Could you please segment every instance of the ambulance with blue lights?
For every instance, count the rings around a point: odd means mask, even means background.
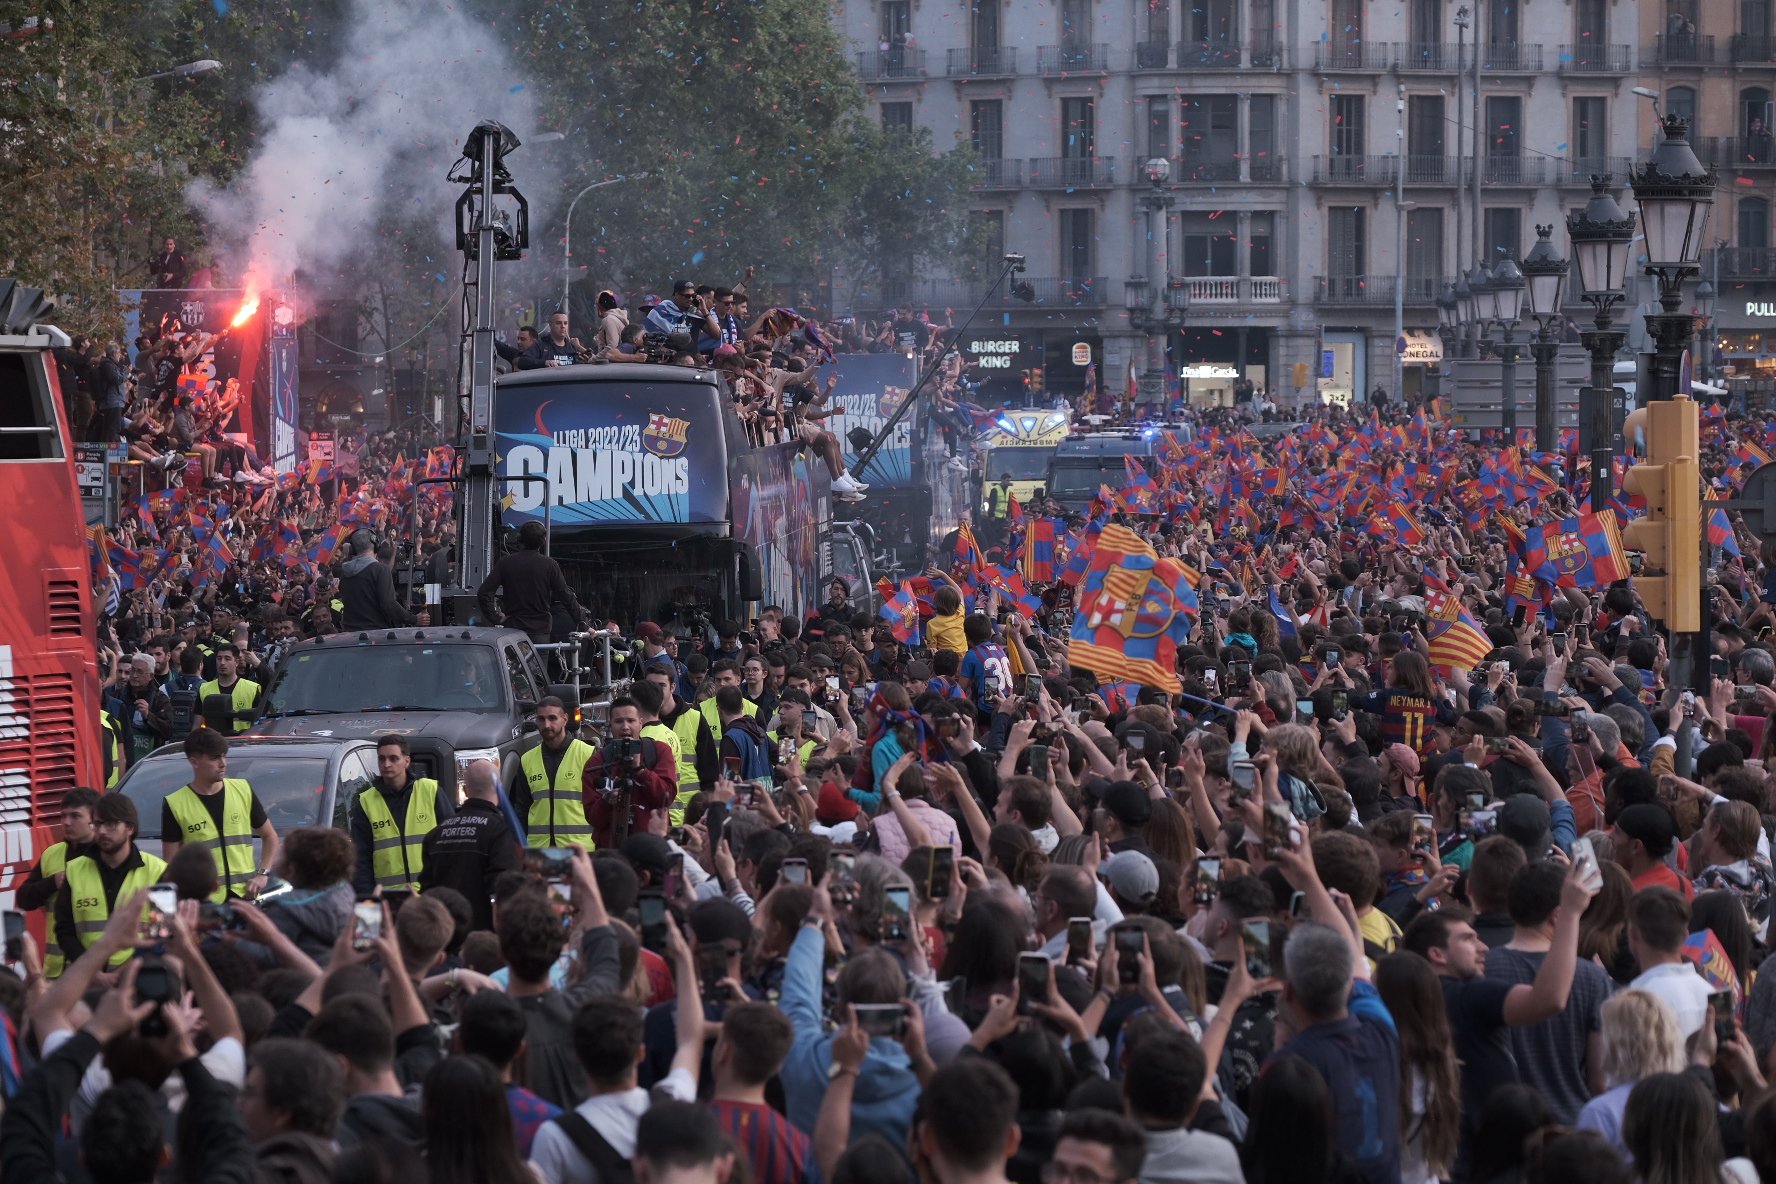
[[[986,519],[1002,519],[1007,515],[1008,494],[1026,506],[1040,491],[1047,493],[1050,463],[1060,443],[1069,436],[1073,419],[1069,411],[1038,408],[1006,408],[982,432],[976,448],[982,453],[980,513]]]

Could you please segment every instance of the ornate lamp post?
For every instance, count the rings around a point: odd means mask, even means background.
[[[1556,446],[1556,403],[1554,366],[1559,342],[1557,328],[1563,321],[1561,297],[1569,262],[1556,254],[1551,242],[1552,224],[1536,226],[1538,242],[1523,260],[1520,269],[1526,283],[1531,315],[1537,323],[1537,332],[1532,340],[1531,350],[1535,365],[1536,449],[1542,452],[1553,452]]]
[[[1700,258],[1706,239],[1706,223],[1713,204],[1718,178],[1712,166],[1703,167],[1687,140],[1688,123],[1678,115],[1667,115],[1663,122],[1663,139],[1650,159],[1631,169],[1630,181],[1645,232],[1646,272],[1658,278],[1661,312],[1647,315],[1646,322],[1656,347],[1652,367],[1649,400],[1668,400],[1678,394],[1682,356],[1693,330],[1693,318],[1681,309],[1684,280],[1700,274]]]
[[[1611,491],[1615,433],[1619,430],[1613,415],[1614,359],[1626,336],[1613,325],[1613,310],[1624,298],[1625,275],[1636,223],[1635,214],[1624,212],[1609,190],[1609,174],[1592,176],[1593,195],[1583,212],[1567,216],[1567,226],[1581,298],[1595,310],[1594,327],[1583,332],[1582,339],[1592,359],[1588,414],[1592,476],[1592,505],[1595,510],[1606,507]]]
[[[1493,270],[1490,293],[1493,307],[1493,319],[1501,326],[1502,338],[1500,349],[1501,367],[1501,384],[1504,412],[1504,427],[1509,448],[1517,445],[1516,365],[1518,354],[1514,331],[1520,316],[1525,289],[1525,279],[1516,262],[1506,257],[1500,260]]]

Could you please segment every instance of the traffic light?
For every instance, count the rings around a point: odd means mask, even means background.
[[[1631,466],[1623,479],[1626,491],[1646,499],[1647,516],[1627,524],[1623,532],[1625,549],[1645,553],[1644,571],[1631,581],[1650,615],[1677,633],[1698,631],[1701,624],[1701,520],[1697,406],[1691,399],[1679,398],[1646,406],[1646,463]]]

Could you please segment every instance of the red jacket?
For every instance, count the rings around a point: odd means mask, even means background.
[[[646,833],[653,813],[667,809],[675,800],[678,789],[676,762],[669,748],[643,736],[643,765],[632,773],[634,784],[631,800],[633,810],[628,834]],[[611,837],[613,822],[611,803],[604,796],[605,769],[603,748],[585,766],[582,785],[582,799],[596,845],[601,848],[613,845]]]

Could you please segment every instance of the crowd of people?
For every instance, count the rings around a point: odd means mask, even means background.
[[[841,579],[807,615],[776,607],[690,635],[649,622],[610,622],[635,640],[607,717],[578,727],[570,703],[537,704],[538,745],[508,779],[484,761],[464,770],[459,800],[411,772],[403,736],[379,737],[376,777],[339,828],[276,831],[192,705],[228,694],[244,727],[292,641],[344,628],[396,567],[448,564],[448,503],[411,497],[414,480],[448,459],[399,434],[350,440],[359,473],[143,495],[103,550],[118,599],[103,636],[116,770],[166,742],[183,743],[193,780],[162,805],[162,856],[136,847],[137,807],[126,793],[71,794],[63,830],[18,899],[45,914],[52,949],[21,937],[4,1007],[0,1173],[11,1179],[227,1179],[756,1184],[1180,1184],[1194,1182],[1776,1181],[1776,968],[1765,975],[1772,898],[1770,760],[1776,749],[1776,559],[1723,513],[1709,598],[1714,653],[1688,674],[1623,568],[1538,565],[1527,536],[1582,514],[1588,474],[1569,457],[1461,438],[1423,407],[1310,411],[1292,436],[1253,440],[1241,411],[1195,412],[1155,465],[1110,481],[1089,513],[1020,506],[997,550],[964,540],[900,586],[901,612],[882,613]],[[631,328],[612,301],[588,351],[563,321],[507,358],[512,366],[635,357],[727,366],[752,431],[817,403],[830,334],[785,309],[752,321],[734,292],[687,283]],[[1710,411],[1703,419],[1703,475],[1725,497],[1776,442],[1776,424]],[[1107,523],[1138,540],[1152,571],[1188,572],[1188,590],[1079,570]],[[1083,660],[1115,633],[1153,678]]]

